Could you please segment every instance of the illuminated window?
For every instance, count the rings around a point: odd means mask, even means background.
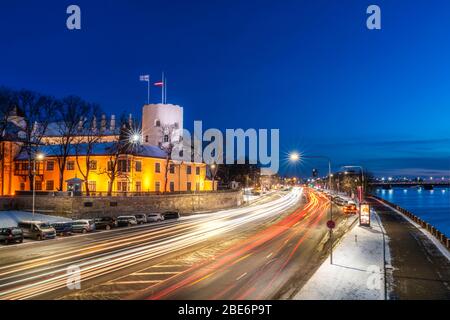
[[[110,160],[109,162],[108,160],[108,171],[110,171],[110,172],[114,170],[114,162]]]
[[[160,191],[160,183],[161,182],[157,181],[155,183],[155,191],[158,192]]]
[[[75,170],[75,162],[73,161],[67,161],[66,169],[69,170]]]
[[[119,160],[118,163],[118,171],[121,172],[130,172],[131,161],[129,160]]]
[[[95,160],[91,160],[89,163],[89,169],[92,170],[97,170],[97,161]]]
[[[95,192],[96,190],[96,181],[88,181],[88,187],[90,192]]]
[[[135,184],[135,191],[137,192],[141,192],[141,181],[136,181]]]
[[[142,162],[140,161],[135,161],[135,168],[136,172],[141,172],[142,170]]]
[[[159,162],[156,162],[155,165],[155,173],[160,173],[161,171],[161,167]]]
[[[42,191],[42,181],[35,181],[35,190],[38,191]]]
[[[118,181],[117,184],[117,191],[120,192],[126,192],[128,191],[128,187],[129,183],[126,181]]]
[[[54,181],[52,180],[47,180],[46,183],[46,191],[53,191],[54,189]]]
[[[54,161],[47,161],[46,166],[46,170],[49,171],[53,171],[54,169]]]

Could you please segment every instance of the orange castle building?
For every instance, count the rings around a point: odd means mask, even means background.
[[[120,129],[116,126],[114,114],[107,122],[105,115],[94,125],[100,133],[98,142],[94,144],[89,156],[85,155],[74,146],[70,146],[62,178],[60,176],[58,150],[59,138],[50,124],[37,151],[44,157],[35,157],[34,162],[29,163],[28,155],[22,147],[21,136],[21,114],[16,110],[8,119],[8,124],[0,142],[0,194],[4,196],[32,190],[34,183],[36,192],[72,191],[82,193],[89,191],[90,195],[141,195],[151,192],[184,192],[209,191],[215,189],[207,174],[207,165],[203,163],[183,162],[172,160],[167,164],[167,155],[163,148],[169,139],[160,127],[169,125],[177,129],[175,134],[180,135],[183,123],[183,110],[181,106],[156,104],[143,106],[143,120],[141,136],[139,145],[129,152],[119,152],[114,147],[119,142]],[[81,135],[74,140],[83,141],[84,137]],[[34,182],[30,172],[35,172]],[[62,189],[58,188],[62,179]],[[35,171],[28,166],[35,166]],[[130,115],[130,126],[132,120]]]

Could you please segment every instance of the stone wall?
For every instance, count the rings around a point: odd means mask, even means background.
[[[35,204],[36,212],[59,215],[70,217],[85,217],[107,215],[115,216],[143,212],[163,212],[169,210],[178,210],[182,214],[188,214],[200,211],[206,211],[230,208],[241,205],[243,201],[243,196],[242,191],[227,191],[225,192],[209,192],[193,194],[150,195],[142,196],[116,197],[92,197],[46,196],[42,195],[36,196],[36,200]],[[31,210],[32,206],[32,196],[21,195],[12,197],[0,197],[0,210]]]

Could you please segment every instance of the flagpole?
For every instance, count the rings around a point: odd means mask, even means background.
[[[163,81],[164,89],[164,98],[166,105],[167,103],[167,80],[165,77]]]
[[[148,95],[147,101],[148,106],[150,103],[149,98],[150,100],[150,77],[148,77],[148,82],[147,80],[148,84],[148,93],[147,97]]]
[[[161,80],[162,78],[161,82],[162,80],[161,93],[161,103],[163,104],[165,103],[164,98],[164,89],[165,85],[164,80],[164,72],[162,72],[162,76]]]

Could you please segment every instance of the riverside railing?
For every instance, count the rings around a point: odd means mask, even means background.
[[[450,250],[450,240],[445,234],[440,231],[435,227],[414,214],[407,210],[397,205],[377,196],[372,195],[372,197],[394,208],[425,229],[435,238],[441,243],[448,249]]]

